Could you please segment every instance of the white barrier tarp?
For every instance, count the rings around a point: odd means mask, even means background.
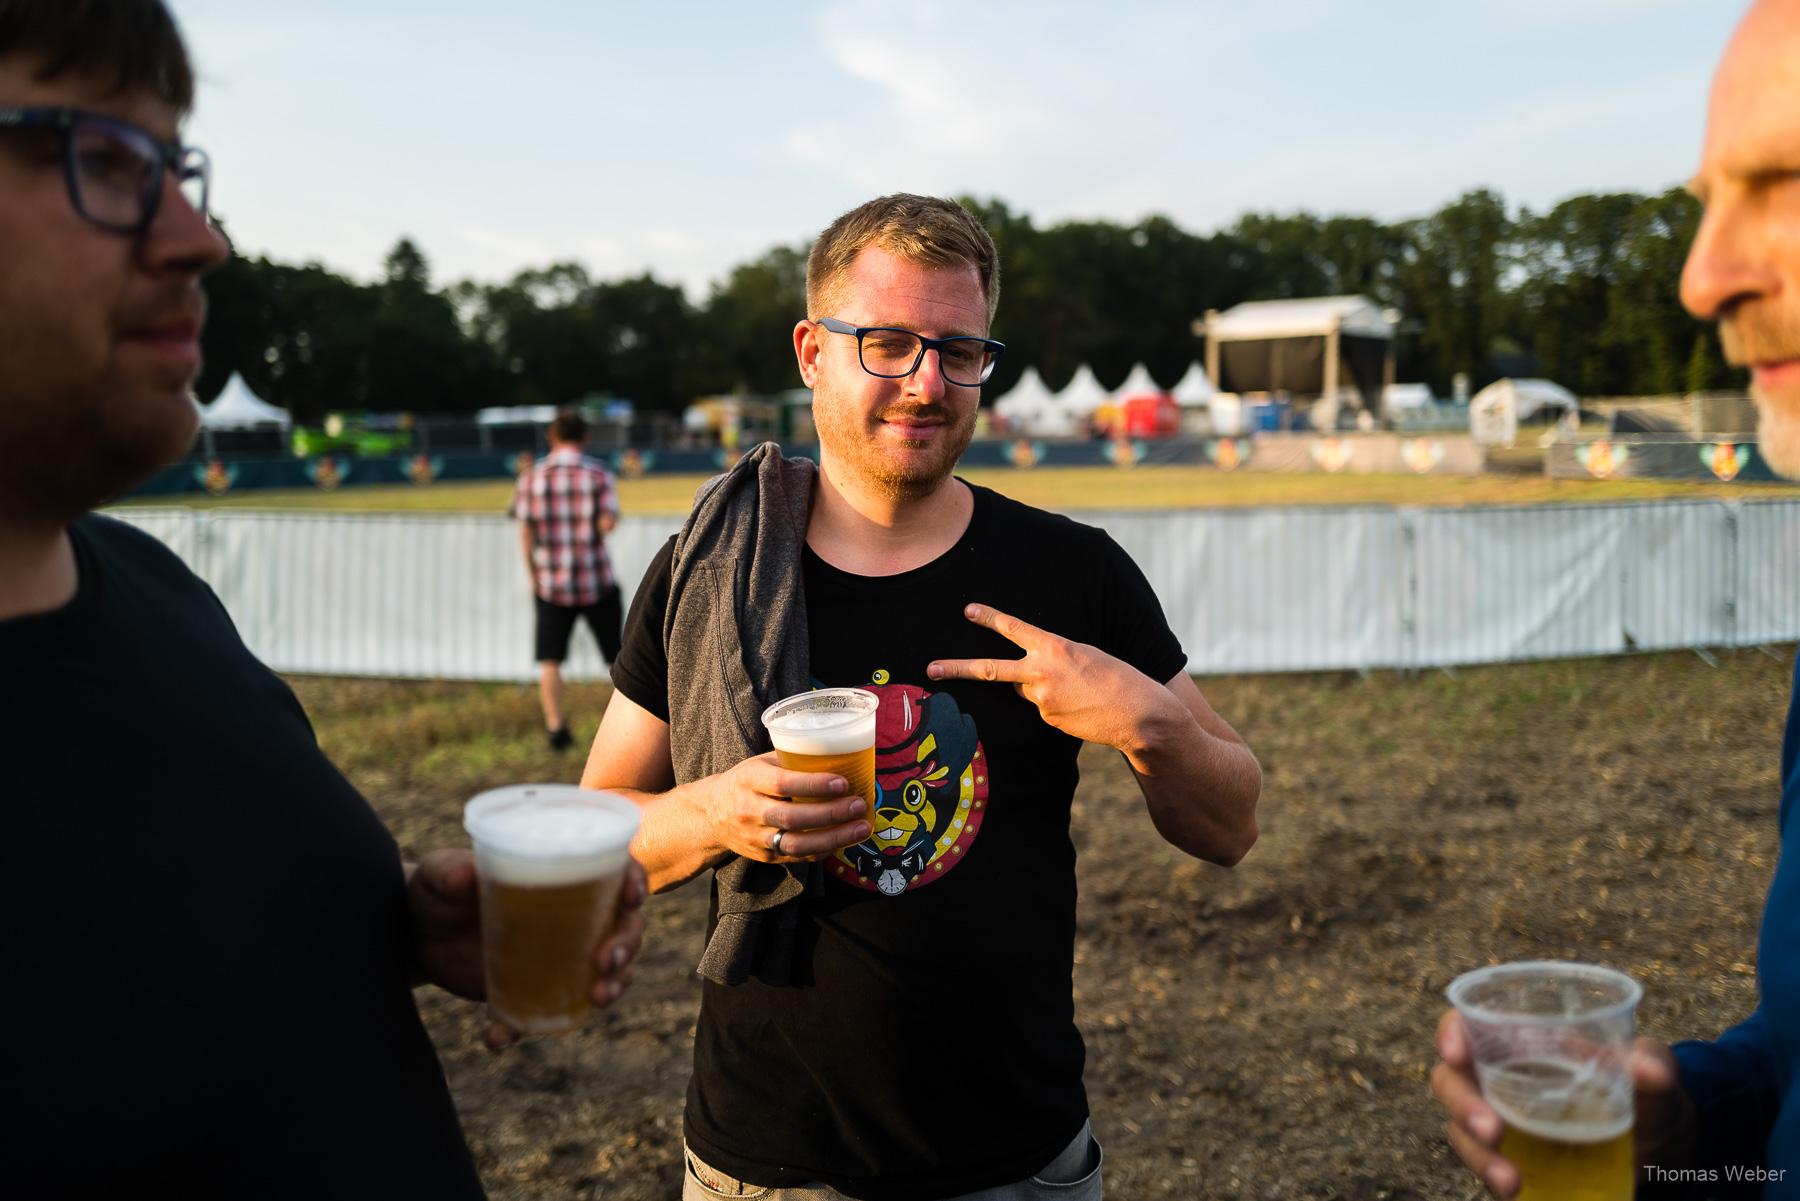
[[[1429,666],[1616,653],[1625,649],[1618,572],[1620,542],[1629,525],[1624,507],[1548,507],[1511,509],[1420,509],[1410,511],[1415,579],[1413,664]]]
[[[1680,502],[1627,505],[1465,509],[1306,508],[1137,512],[1078,515],[1110,532],[1148,577],[1196,673],[1420,667],[1701,646],[1752,645],[1800,638],[1800,501]],[[531,680],[532,602],[516,527],[502,515],[388,515],[125,508],[112,512],[166,542],[216,589],[250,647],[276,670],[319,674]],[[679,518],[625,517],[608,542],[627,607],[650,559],[680,524]],[[576,679],[603,675],[597,649],[586,634],[577,636],[568,669]]]
[[[516,525],[504,516],[333,514],[122,509],[115,514],[145,529],[175,549],[217,592],[251,650],[277,670],[303,673],[436,678],[523,680],[536,676],[532,658],[533,603]],[[653,554],[681,524],[674,518],[624,521],[607,542],[626,607]],[[590,634],[577,633],[564,674],[573,679],[603,678],[606,669]]]
[[[1794,639],[1800,615],[1800,501],[1768,501],[1743,504],[1737,507],[1734,641],[1739,646]]]
[[[1630,525],[1621,556],[1623,623],[1629,646],[1642,650],[1676,649],[1697,645],[1730,645],[1733,641],[1734,542],[1732,536],[1733,507],[1722,501],[1637,505],[1627,511]]]
[[[1399,516],[1393,509],[1224,509],[1192,513],[1083,515],[1107,530],[1144,570],[1189,658],[1189,670],[1195,673],[1340,669],[1402,663],[1400,608],[1404,582]]]

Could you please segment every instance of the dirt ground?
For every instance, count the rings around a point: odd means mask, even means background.
[[[1158,840],[1118,756],[1088,747],[1074,813],[1082,903],[1074,989],[1089,1052],[1087,1080],[1111,1198],[1267,1198],[1285,1201],[1463,1201],[1477,1191],[1446,1149],[1426,1083],[1443,986],[1459,971],[1488,961],[1573,956],[1623,967],[1646,985],[1641,1030],[1664,1039],[1715,1033],[1753,1006],[1756,920],[1777,852],[1777,758],[1793,652],[1728,654],[1713,667],[1691,654],[1517,665],[1402,678],[1388,674],[1201,679],[1202,690],[1258,751],[1265,773],[1260,843],[1235,870],[1191,862]],[[530,1043],[493,1056],[479,1048],[476,1007],[427,990],[420,997],[489,1190],[496,1199],[666,1199],[678,1196],[681,1109],[689,1064],[707,895],[698,882],[652,901],[649,938],[632,992],[578,1037]],[[326,746],[383,812],[409,853],[462,842],[456,814],[471,789],[528,778],[571,778],[579,763],[538,749],[530,694],[509,686],[299,681]],[[576,693],[591,732],[604,689]],[[495,722],[518,725],[512,741],[492,735]]]

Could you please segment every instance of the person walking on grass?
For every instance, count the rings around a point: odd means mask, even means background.
[[[539,690],[548,742],[553,749],[564,750],[574,742],[563,711],[564,682],[561,669],[577,619],[585,620],[609,666],[619,654],[623,605],[604,541],[617,525],[619,508],[613,477],[603,464],[584,453],[588,425],[576,410],[563,410],[556,415],[549,428],[549,453],[519,479],[509,511],[518,523],[526,570],[535,594],[535,655],[539,668]]]

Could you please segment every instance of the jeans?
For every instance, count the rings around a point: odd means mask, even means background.
[[[962,1195],[950,1201],[1101,1201],[1103,1152],[1092,1136],[1090,1123],[1086,1123],[1066,1148],[1032,1176],[1016,1182]],[[776,1188],[743,1183],[706,1164],[684,1146],[685,1166],[682,1201],[715,1201],[719,1198],[746,1198],[758,1201],[850,1201],[845,1195],[821,1183]]]

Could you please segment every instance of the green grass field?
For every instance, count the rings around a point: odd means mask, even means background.
[[[1745,499],[1800,496],[1800,487],[1651,480],[1557,480],[1542,475],[1495,472],[1473,477],[1226,472],[1189,466],[1150,466],[1124,470],[1110,467],[970,470],[963,477],[1035,506],[1056,511],[1304,505],[1406,505],[1435,506],[1576,503],[1710,497]],[[130,504],[395,512],[400,511],[505,512],[513,485],[507,480],[429,485],[381,485],[324,492],[313,489],[255,491],[214,498],[198,494],[134,499]],[[646,515],[684,515],[703,475],[667,475],[620,481],[620,499],[626,513]]]

